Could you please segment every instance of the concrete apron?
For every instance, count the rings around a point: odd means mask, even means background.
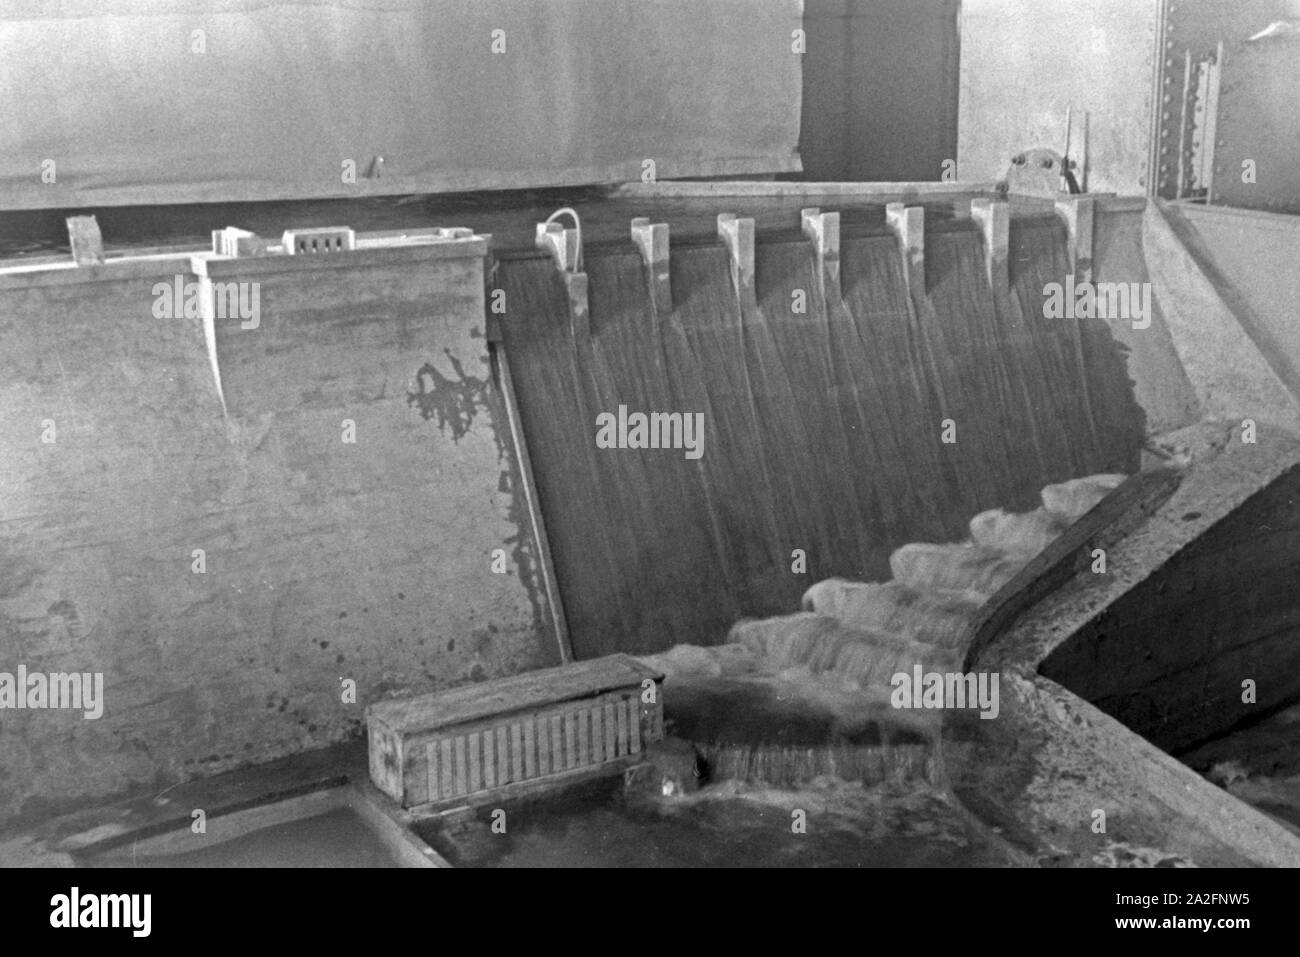
[[[975,634],[967,670],[1001,673],[1001,720],[954,719],[974,725],[976,743],[952,755],[948,767],[956,794],[975,813],[1045,866],[1300,866],[1300,839],[1274,820],[1231,796],[1092,704],[1040,673],[1040,666],[1124,596],[1143,592],[1159,615],[1162,591],[1154,576],[1182,550],[1275,483],[1295,480],[1300,471],[1300,441],[1277,431],[1255,444],[1242,443],[1237,424],[1207,422],[1162,437],[1177,466],[1176,485],[1167,496],[1133,495],[1133,485],[1151,478],[1135,475],[1069,531],[988,605],[1004,607],[992,635]],[[1197,660],[1170,661],[1162,681],[1193,683],[1203,695],[1216,666],[1230,659],[1235,650],[1219,646]],[[1197,737],[1220,735],[1242,718],[1224,697],[1222,708],[1200,711]],[[1279,681],[1259,703],[1260,714],[1296,693],[1295,685]],[[1032,587],[1050,565],[1067,570],[1059,587],[1036,593]],[[1085,558],[1099,540],[1106,543],[1108,573],[1096,575]],[[1125,661],[1085,651],[1074,660],[1123,672]],[[1129,504],[1117,512],[1106,505],[1128,494]],[[1246,677],[1276,677],[1258,665]],[[1105,831],[1098,831],[1099,811],[1104,813]]]

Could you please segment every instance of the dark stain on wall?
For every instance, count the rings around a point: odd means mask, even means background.
[[[489,350],[493,388],[486,391],[485,399],[492,422],[501,423],[501,427],[493,429],[501,469],[498,479],[498,491],[507,496],[509,523],[517,531],[502,543],[507,546],[531,605],[534,627],[551,638],[551,648],[555,647],[556,638],[543,597],[546,591],[537,558],[530,545],[534,544],[519,459],[513,442],[506,439],[509,429],[504,395],[501,389],[500,357],[494,345]],[[491,647],[492,640],[477,642],[477,651],[481,654]],[[497,632],[494,626],[488,626],[491,633]]]
[[[522,475],[513,443],[508,440],[508,419],[501,390],[498,357],[493,349],[491,382],[465,373],[463,362],[448,349],[443,349],[455,377],[447,376],[431,362],[425,362],[414,375],[416,390],[407,392],[407,403],[416,407],[424,420],[437,420],[440,431],[450,429],[453,442],[468,434],[479,412],[487,412],[501,467],[497,489],[509,497],[509,523],[518,531],[503,541],[528,595],[535,627],[541,632],[552,632],[548,610],[544,606],[545,589],[536,555],[531,547],[531,522],[522,488]]]
[[[486,406],[487,381],[474,376],[466,375],[463,364],[448,348],[443,350],[457,378],[447,377],[430,362],[425,362],[415,375],[417,391],[407,393],[407,402],[416,407],[425,420],[437,419],[439,430],[445,432],[450,427],[453,441],[459,441],[472,427],[475,415]]]
[[[957,157],[957,117],[959,74],[958,0],[805,0],[804,21],[809,46],[802,60],[803,88],[799,148],[804,172],[787,177],[807,181],[932,181],[940,179],[944,161]]]
[[[537,550],[513,537],[526,511],[498,491],[510,437],[489,368],[489,346],[468,329],[482,326],[481,265],[471,256],[415,270],[404,265],[262,276],[263,322],[256,336],[229,324],[216,331],[230,418],[222,417],[202,336],[192,322],[155,322],[148,309],[150,287],[169,272],[82,283],[52,293],[45,286],[0,288],[0,376],[13,383],[34,369],[29,384],[11,389],[0,430],[0,457],[15,470],[14,493],[0,495],[0,667],[105,672],[105,714],[93,722],[65,712],[24,710],[0,714],[0,820],[33,819],[359,737],[364,705],[388,694],[409,693],[554,664],[557,656],[538,603],[525,593]],[[520,574],[490,575],[490,553],[515,548]],[[41,443],[38,425],[45,418],[58,419],[58,444]],[[356,704],[339,700],[339,675],[357,680]],[[339,422],[355,419],[361,444],[340,442]],[[204,575],[191,569],[195,547],[208,553]],[[385,289],[383,309],[371,308],[368,290]],[[235,446],[225,434],[229,421],[241,427]],[[489,624],[499,629],[483,644],[476,637]]]

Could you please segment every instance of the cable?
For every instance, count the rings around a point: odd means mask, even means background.
[[[545,224],[550,224],[563,215],[568,215],[573,221],[576,234],[577,248],[573,272],[583,272],[583,251],[581,223],[577,213],[572,207],[564,207],[554,212],[545,220]]]

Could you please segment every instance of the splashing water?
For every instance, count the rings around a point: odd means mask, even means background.
[[[964,746],[961,738],[944,729],[940,711],[895,709],[890,700],[895,674],[958,672],[973,621],[984,602],[1055,538],[1123,481],[1122,475],[1098,475],[1046,487],[1042,493],[1043,507],[1020,515],[994,509],[980,513],[970,522],[971,540],[961,543],[904,545],[889,558],[895,581],[867,583],[834,578],[817,582],[803,594],[802,611],[772,618],[742,620],[732,627],[726,644],[710,647],[680,645],[643,661],[668,675],[665,705],[670,729],[694,741],[715,779],[755,781],[778,787],[794,787],[825,774],[862,782],[918,780],[944,788],[942,749]],[[820,715],[808,730],[807,714]]]

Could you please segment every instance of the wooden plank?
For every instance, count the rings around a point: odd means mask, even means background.
[[[588,697],[632,685],[639,686],[644,679],[663,680],[663,675],[643,666],[628,655],[616,654],[597,659],[569,664],[414,697],[379,702],[368,707],[368,713],[399,733],[434,730],[475,720],[533,710],[539,707]]]
[[[406,813],[417,819],[451,811],[460,812],[469,807],[495,806],[527,796],[554,792],[581,782],[600,779],[620,774],[642,763],[632,758],[620,758],[613,762],[561,771],[545,777],[510,783],[493,791],[411,808]]]
[[[370,777],[379,789],[396,800],[401,801],[403,797],[402,769],[404,760],[402,739],[380,724],[376,722],[367,726],[368,746],[368,764]]]
[[[577,754],[577,715],[574,711],[565,715],[565,741],[566,769],[571,769],[577,766],[578,761]]]
[[[481,742],[482,733],[478,732],[473,732],[468,735],[468,763],[469,777],[468,789],[471,794],[483,789],[483,758]]]
[[[454,795],[454,783],[453,746],[451,738],[444,738],[439,741],[440,753],[439,761],[440,767],[440,797],[445,798]]]
[[[628,754],[628,741],[629,733],[627,715],[627,711],[623,701],[617,699],[612,706],[616,712],[617,730],[616,755],[621,756]]]
[[[603,763],[605,759],[605,737],[602,705],[596,704],[590,708],[592,724],[592,759],[595,764]]]
[[[426,800],[431,801],[441,798],[439,776],[438,747],[436,741],[430,741],[426,746],[427,774],[427,795]]]
[[[524,756],[526,752],[526,746],[522,727],[520,723],[516,723],[511,726],[511,756],[512,770],[511,781],[521,781],[527,776],[525,768]]]
[[[527,775],[529,779],[542,776],[547,773],[547,759],[549,752],[549,734],[543,723],[539,721],[537,715],[532,715],[524,721],[526,745],[533,760],[532,769]]]
[[[508,353],[503,342],[495,342],[492,347],[497,365],[499,382],[526,507],[535,545],[554,638],[557,644],[561,663],[566,664],[573,661],[571,642],[544,518],[540,505],[533,469],[520,414]]]
[[[552,761],[551,740],[549,722],[545,717],[539,715],[534,717],[538,755],[537,770],[538,776],[544,776],[552,772]]]
[[[509,741],[509,728],[503,725],[496,728],[498,770],[497,775],[497,783],[502,786],[512,780],[510,772],[509,759],[510,752]]]
[[[530,719],[522,721],[523,745],[523,777],[528,780],[537,776],[537,763],[534,724]]]
[[[489,789],[496,787],[497,777],[496,754],[495,743],[500,729],[489,729],[482,732],[483,752],[483,787]]]
[[[591,763],[589,724],[591,717],[590,710],[585,708],[577,714],[577,750],[580,765],[586,765]]]
[[[563,742],[562,719],[560,715],[554,715],[549,718],[551,741],[551,773],[564,769],[564,747]]]
[[[468,779],[466,753],[466,738],[463,734],[455,737],[456,785],[456,795],[463,795],[468,793]]]
[[[1107,549],[1143,521],[1171,496],[1179,483],[1179,475],[1175,470],[1162,468],[1136,474],[1127,479],[1029,562],[983,605],[971,625],[964,668],[968,672],[978,671],[978,661],[998,636],[1006,632],[1016,618],[1058,589],[1077,574],[1088,573],[1093,548]]]
[[[641,726],[639,700],[635,695],[626,699],[626,705],[628,713],[630,754],[639,754],[641,750]]]
[[[604,752],[606,762],[618,756],[617,745],[617,728],[614,713],[614,705],[607,697],[602,704],[603,721],[605,730],[605,743]]]
[[[401,770],[406,790],[394,797],[406,806],[413,806],[435,799],[422,791],[431,772],[425,753],[429,742],[451,741],[451,757],[444,761],[438,749],[433,758],[434,792],[437,797],[460,796],[486,787],[488,769],[483,766],[491,759],[495,765],[492,771],[497,787],[509,782],[509,725],[498,717],[435,732],[414,732],[405,739],[408,751],[419,758],[407,761]],[[527,747],[519,747],[521,759],[536,758],[535,767],[522,776],[539,777],[578,767],[590,760],[590,740],[580,748],[580,736],[588,733],[589,710],[595,705],[602,726],[604,722],[603,706],[607,701],[616,709],[627,709],[629,701],[640,699],[626,689],[622,694],[611,694],[581,702],[566,702],[535,711],[518,723],[520,732],[532,735]],[[619,714],[615,709],[612,720],[613,749],[607,756],[626,755],[630,738],[625,737],[621,746],[618,737]],[[451,784],[444,786],[441,780],[444,766],[450,766]],[[638,715],[634,707],[624,717],[624,726]],[[643,723],[640,729],[642,743],[648,740]],[[459,762],[458,748],[463,750],[463,765]],[[377,722],[374,729],[383,729]]]

